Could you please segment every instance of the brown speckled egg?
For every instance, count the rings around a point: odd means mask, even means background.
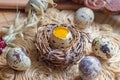
[[[80,28],[85,28],[86,26],[87,25],[92,23],[94,19],[94,14],[92,10],[88,8],[84,7],[82,8],[80,8],[76,11],[75,16],[75,22],[78,26]]]
[[[102,69],[100,61],[95,57],[93,56],[88,56],[84,58],[80,61],[79,66],[80,75],[83,80],[92,80],[96,78],[97,78],[100,73]]]
[[[7,62],[10,67],[16,70],[24,70],[28,69],[31,65],[31,61],[29,57],[27,56],[25,51],[24,51],[20,48],[11,48],[8,53],[6,57]]]
[[[98,56],[99,56],[104,59],[110,59],[113,55],[117,54],[116,49],[113,42],[111,42],[109,38],[101,36],[99,37],[97,37],[93,40],[92,45],[93,52]]]

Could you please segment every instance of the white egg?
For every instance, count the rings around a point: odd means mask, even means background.
[[[98,77],[102,69],[100,61],[95,57],[93,56],[88,56],[84,58],[80,61],[79,66],[80,75],[83,80],[93,80]]]
[[[94,20],[94,14],[92,10],[88,8],[84,7],[82,8],[80,8],[76,11],[75,16],[75,23],[81,28],[85,28],[87,26],[85,25],[91,24]]]
[[[104,59],[108,59],[113,58],[111,57],[117,54],[117,46],[115,46],[115,42],[114,44],[110,39],[106,37],[100,36],[101,37],[97,37],[93,40],[92,45],[92,49],[94,53],[98,56],[99,56]]]
[[[31,61],[29,57],[27,55],[25,51],[24,51],[20,48],[11,48],[8,53],[6,57],[7,62],[10,67],[16,70],[27,70],[31,65]]]

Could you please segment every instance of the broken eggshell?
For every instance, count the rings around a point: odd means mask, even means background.
[[[79,69],[80,75],[83,80],[93,80],[98,77],[102,69],[100,61],[95,57],[93,56],[86,56],[88,57],[84,57],[80,62],[79,65]]]
[[[66,48],[70,46],[72,42],[73,38],[71,31],[66,27],[60,26],[56,27],[55,27],[52,32],[50,38],[50,42],[54,48]]]
[[[8,52],[7,56],[6,57],[7,62],[10,67],[16,70],[27,70],[31,65],[31,61],[29,57],[27,56],[25,51],[20,48],[11,48]]]
[[[75,19],[74,17],[75,21],[76,25],[77,24],[79,28],[86,28],[86,25],[88,25],[92,23],[93,23],[94,19],[94,12],[90,9],[86,7],[82,7],[84,8],[80,8],[76,11],[75,15]]]
[[[98,36],[100,37],[97,37],[93,40],[92,45],[92,49],[95,55],[96,55],[104,59],[108,59],[113,58],[111,57],[117,54],[117,45],[116,47],[114,42],[112,42],[109,38],[102,36]]]

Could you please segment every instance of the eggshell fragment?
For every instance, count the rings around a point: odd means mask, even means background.
[[[51,43],[54,48],[66,48],[70,46],[72,42],[73,38],[71,31],[69,31],[69,29],[65,27],[56,27],[55,29],[54,27],[52,34],[51,32],[50,41]],[[55,32],[56,29],[57,32]],[[57,30],[58,29],[60,30]]]

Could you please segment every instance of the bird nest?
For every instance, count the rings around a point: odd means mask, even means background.
[[[86,51],[84,50],[84,46],[86,42],[85,38],[86,39],[89,39],[89,35],[87,35],[87,34],[83,32],[78,29],[77,28],[77,27],[72,25],[58,24],[47,24],[49,25],[40,26],[38,29],[36,37],[36,44],[37,48],[39,51],[39,53],[42,59],[46,64],[50,66],[62,68],[66,68],[72,65],[78,61],[83,57],[83,51]],[[52,44],[50,42],[50,34],[51,34],[53,29],[57,27],[59,27],[60,26],[64,26],[66,27],[71,31],[73,38],[71,46],[67,48],[61,47],[63,48],[57,48],[59,49],[52,47]]]

